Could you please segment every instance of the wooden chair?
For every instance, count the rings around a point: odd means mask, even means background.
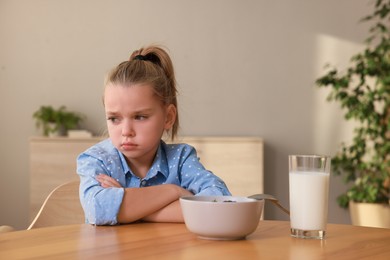
[[[0,225],[0,234],[3,233],[11,232],[14,231],[14,228],[10,226],[6,225],[2,225],[1,227]]]
[[[85,222],[84,212],[80,203],[79,194],[79,181],[73,181],[61,185],[57,187],[49,194],[35,218],[32,222],[28,229],[62,225],[79,224]]]
[[[246,196],[264,193],[263,176],[263,139],[255,137],[182,137],[177,141],[187,143],[195,147],[201,163],[209,170],[224,180],[233,196]]]

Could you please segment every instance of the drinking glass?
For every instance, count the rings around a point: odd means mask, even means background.
[[[290,208],[291,236],[299,238],[306,238],[321,239],[325,238],[328,210],[328,195],[329,187],[330,165],[331,158],[329,156],[309,155],[289,155],[289,190]]]

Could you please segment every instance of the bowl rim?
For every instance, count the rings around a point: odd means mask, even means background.
[[[264,200],[264,199],[259,200],[257,199],[247,197],[243,196],[235,196],[215,195],[194,195],[190,196],[184,196],[180,197],[180,201],[195,202],[207,203],[218,204],[226,204],[227,200],[232,200],[237,199],[241,201],[235,201],[233,202],[242,203],[251,203],[260,202]],[[211,201],[204,200],[201,200],[202,198],[205,199],[213,199],[218,201],[209,200]],[[196,198],[200,198],[199,200]]]

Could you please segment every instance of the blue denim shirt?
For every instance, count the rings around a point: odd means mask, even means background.
[[[206,170],[200,162],[195,149],[191,146],[186,144],[167,144],[161,141],[154,161],[145,178],[141,179],[133,174],[126,161],[123,154],[114,147],[109,138],[84,151],[77,159],[77,172],[80,177],[80,198],[85,214],[87,223],[99,225],[113,225],[117,224],[117,217],[124,194],[124,188],[131,187],[142,187],[166,184],[175,184],[184,188],[196,195],[231,195],[228,189],[223,181],[212,173]],[[102,188],[95,177],[103,173],[109,175],[118,181],[123,188]]]

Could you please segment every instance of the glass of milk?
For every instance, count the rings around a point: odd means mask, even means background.
[[[329,186],[330,164],[331,158],[327,156],[309,155],[289,155],[289,188],[290,210],[291,232],[292,237],[321,239],[325,238],[328,210],[328,196]]]

